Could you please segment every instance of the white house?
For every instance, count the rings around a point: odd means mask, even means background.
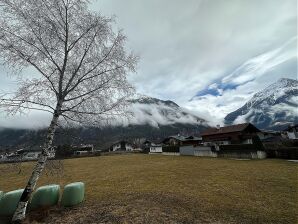
[[[162,153],[162,146],[163,145],[159,144],[152,143],[150,147],[150,153]]]
[[[41,151],[34,151],[30,152],[25,152],[23,155],[23,160],[37,160],[39,155],[41,154]]]
[[[117,142],[113,144],[110,148],[110,151],[133,151],[134,149],[133,144],[130,143],[126,141],[122,140],[122,141]]]
[[[290,139],[298,139],[298,124],[295,125],[291,126],[290,126],[286,129],[283,131],[286,132],[287,138]]]
[[[152,153],[162,153],[162,144],[157,142],[154,142],[150,140],[146,140],[143,144],[143,150],[145,150],[151,154]]]

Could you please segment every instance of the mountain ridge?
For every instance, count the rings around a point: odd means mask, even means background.
[[[276,82],[270,85],[264,89],[254,94],[252,98],[248,101],[240,108],[226,115],[224,120],[227,125],[239,122],[250,122],[259,128],[262,129],[280,130],[293,123],[298,123],[297,110],[298,105],[297,101],[298,97],[298,81],[293,79],[281,78]]]
[[[158,139],[177,134],[193,135],[198,133],[208,127],[206,121],[183,108],[174,102],[169,100],[162,100],[155,98],[145,96],[129,100],[128,112],[133,115],[116,121],[110,126],[95,127],[59,128],[56,133],[55,142],[56,145],[63,144],[84,144],[88,143],[97,145],[101,149],[103,149],[113,142],[122,139],[128,139],[132,140],[138,138]],[[26,147],[30,146],[35,147],[41,145],[46,135],[46,128],[38,130],[22,129],[0,129],[0,150],[6,148],[19,146]]]

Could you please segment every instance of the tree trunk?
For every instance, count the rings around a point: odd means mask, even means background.
[[[29,200],[38,180],[44,168],[49,154],[49,150],[51,149],[55,131],[57,126],[59,115],[60,114],[56,111],[60,111],[61,107],[61,106],[58,105],[53,115],[53,117],[50,126],[49,125],[47,136],[41,153],[38,159],[38,161],[34,168],[30,178],[23,192],[16,210],[13,216],[12,221],[14,224],[22,223],[22,220],[24,220],[26,215],[26,210],[28,203]]]

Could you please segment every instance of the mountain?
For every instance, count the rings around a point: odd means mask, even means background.
[[[206,121],[195,115],[171,101],[166,101],[145,96],[143,96],[135,99],[129,100],[128,112],[129,116],[120,119],[116,119],[111,125],[102,127],[67,128],[59,129],[56,131],[55,144],[70,144],[91,143],[96,145],[98,149],[105,149],[113,142],[123,139],[129,139],[132,141],[137,138],[146,138],[160,140],[170,135],[179,134],[190,135],[197,134],[207,127]],[[0,150],[3,149],[17,147],[39,147],[42,143],[46,134],[46,129],[35,130],[17,129],[0,129]]]
[[[180,107],[172,101],[167,100],[167,101],[145,96],[135,99],[129,101],[130,105],[128,111],[131,115],[127,119],[122,125],[140,125],[147,124],[156,127],[167,125],[180,124],[188,124],[200,126],[206,126],[206,122],[204,120],[185,109]]]
[[[277,81],[263,90],[253,95],[251,99],[240,108],[233,112],[228,114],[225,118],[225,123],[228,124],[246,122],[250,122],[260,129],[277,130],[281,130],[289,125],[289,124],[298,123],[298,80],[282,78]]]

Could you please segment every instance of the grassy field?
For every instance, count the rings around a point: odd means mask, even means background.
[[[64,160],[64,174],[60,176],[43,175],[38,185],[54,183],[64,185],[70,182],[83,181],[86,185],[86,201],[80,206],[70,209],[53,209],[43,222],[54,223],[219,223],[297,223],[298,209],[298,164],[281,160],[260,160],[244,161],[227,159],[178,156],[146,155],[132,154],[128,155],[106,156]],[[24,186],[33,164],[25,162],[22,166],[22,172],[18,174],[11,170],[10,165],[0,165],[0,189],[4,191],[13,190]]]

